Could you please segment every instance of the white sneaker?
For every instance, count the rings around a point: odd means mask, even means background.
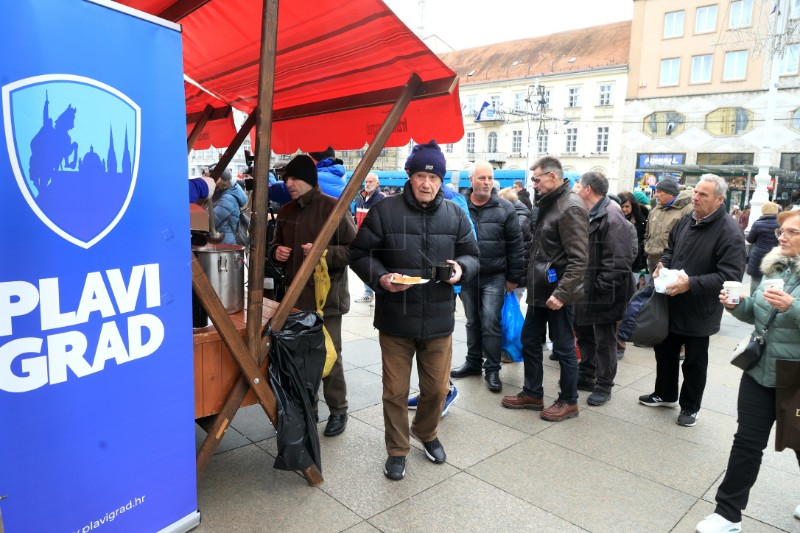
[[[800,505],[798,505],[795,509],[794,513],[794,517],[798,519],[800,519]]]
[[[696,526],[696,533],[737,533],[741,532],[741,522],[734,523],[715,513],[708,516]]]
[[[356,303],[368,303],[373,301],[374,296],[372,295],[365,294],[355,299]]]

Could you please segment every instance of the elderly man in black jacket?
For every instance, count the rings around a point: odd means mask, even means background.
[[[467,349],[466,362],[449,373],[454,379],[472,375],[480,375],[483,369],[489,390],[496,393],[502,390],[502,384],[499,377],[502,328],[500,322],[504,291],[513,291],[524,278],[522,250],[523,242],[518,218],[514,207],[509,201],[499,197],[494,187],[493,168],[488,162],[478,161],[471,167],[469,178],[472,186],[465,194],[471,218],[475,227],[480,254],[480,270],[478,276],[462,285],[461,295],[466,317]]]
[[[477,245],[465,213],[455,204],[443,199],[441,188],[446,166],[444,156],[435,141],[415,146],[407,165],[409,177],[401,194],[387,198],[370,209],[351,247],[351,269],[376,292],[374,325],[378,330],[382,354],[383,402],[386,447],[389,456],[384,467],[385,477],[398,481],[405,476],[405,458],[409,451],[408,398],[413,358],[416,354],[420,392],[417,409],[410,430],[412,436],[421,442],[429,460],[441,465],[447,457],[437,437],[438,425],[449,386],[449,371],[451,360],[455,305],[453,285],[477,275],[479,267]],[[452,265],[452,276],[447,281],[403,281],[402,276],[430,278],[432,262],[445,263]]]
[[[525,377],[522,391],[514,396],[505,396],[501,402],[504,407],[512,409],[529,409],[542,412],[540,416],[544,420],[558,422],[578,416],[577,376],[578,372],[573,329],[573,305],[582,297],[584,279],[588,258],[588,222],[587,211],[581,199],[571,190],[569,181],[564,179],[561,162],[553,156],[543,156],[533,166],[533,182],[537,193],[536,206],[539,212],[533,227],[527,274],[527,299],[528,307],[521,335]],[[553,352],[560,365],[560,392],[556,401],[550,407],[543,409],[543,387],[542,340],[547,328],[553,341]]]
[[[740,229],[735,220],[727,214],[724,203],[727,187],[725,180],[713,174],[703,174],[695,188],[692,197],[693,211],[680,219],[671,230],[667,245],[653,275],[657,279],[662,268],[685,271],[686,275],[680,275],[677,281],[667,287],[666,293],[669,297],[669,333],[665,340],[654,348],[657,363],[655,389],[653,393],[638,397],[641,404],[652,407],[681,407],[677,422],[681,426],[695,426],[700,408],[707,377],[709,337],[719,331],[723,308],[719,301],[719,294],[724,281],[741,281],[744,273],[745,257],[745,243]],[[680,349],[685,345],[685,359],[682,366],[684,381],[679,393]]]
[[[584,280],[584,296],[576,305],[575,330],[581,354],[579,366],[578,389],[591,391],[586,403],[595,406],[603,405],[609,401],[617,368],[616,345],[616,324],[624,315],[627,303],[633,293],[634,286],[630,271],[635,256],[631,241],[630,226],[618,205],[607,196],[609,185],[605,176],[598,172],[587,172],[582,176],[575,190],[589,211],[589,250],[588,265]]]

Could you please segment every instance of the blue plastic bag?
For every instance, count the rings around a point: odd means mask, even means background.
[[[501,314],[502,336],[501,350],[506,351],[514,362],[518,362],[522,361],[522,353],[521,332],[524,321],[524,317],[519,304],[513,291],[505,293],[504,303]]]

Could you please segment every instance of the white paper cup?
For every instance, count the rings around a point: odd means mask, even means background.
[[[771,287],[781,290],[785,289],[784,288],[784,280],[781,278],[777,278],[775,279],[763,279],[762,283],[764,291],[765,291]]]
[[[722,284],[726,294],[726,303],[731,304],[740,304],[740,299],[742,287],[742,283],[735,281],[726,281]]]

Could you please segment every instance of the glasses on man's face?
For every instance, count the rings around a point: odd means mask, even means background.
[[[783,235],[790,239],[796,236],[800,235],[800,231],[793,229],[788,229],[776,228],[774,231],[776,237],[779,238]]]
[[[535,172],[531,179],[533,182],[537,184],[541,182],[544,176],[546,176],[551,173],[545,173],[535,174]]]

